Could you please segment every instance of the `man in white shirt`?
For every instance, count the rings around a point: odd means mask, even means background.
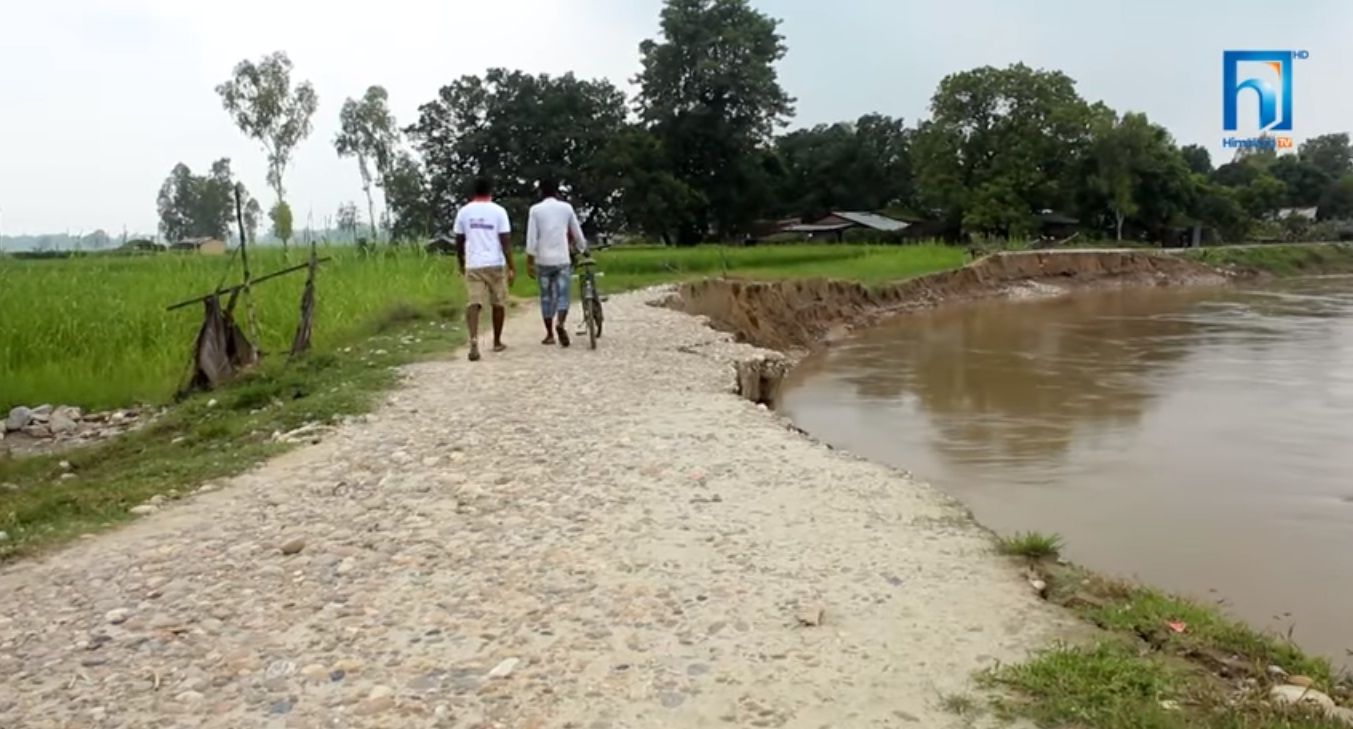
[[[501,339],[505,317],[508,289],[514,281],[516,273],[510,239],[510,223],[506,209],[491,200],[492,184],[487,178],[479,178],[475,182],[473,199],[457,211],[453,231],[455,236],[459,268],[465,279],[468,295],[467,322],[470,338],[469,360],[479,361],[478,335],[479,313],[486,304],[492,307],[493,351],[500,352],[506,348]]]
[[[542,344],[551,345],[557,340],[561,346],[568,347],[571,341],[564,325],[568,314],[572,267],[571,251],[586,252],[586,242],[574,208],[559,198],[558,181],[545,179],[539,183],[543,199],[531,207],[528,218],[526,249],[528,275],[539,280],[541,311],[546,334]]]

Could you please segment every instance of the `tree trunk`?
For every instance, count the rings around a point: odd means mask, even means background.
[[[373,244],[379,241],[379,236],[377,232],[377,224],[374,215],[374,204],[371,192],[371,186],[368,181],[363,186],[366,197],[368,201],[368,206],[369,220],[372,236],[372,242]]]
[[[1116,239],[1119,243],[1123,240],[1123,236],[1122,232],[1125,218],[1121,210],[1115,209],[1116,225]]]

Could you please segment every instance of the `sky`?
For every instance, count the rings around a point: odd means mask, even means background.
[[[233,0],[227,4],[178,0],[0,0],[0,234],[154,232],[157,222],[155,200],[162,182],[179,161],[200,173],[224,156],[254,195],[269,204],[263,151],[233,126],[214,90],[238,61],[283,49],[294,63],[293,80],[311,80],[320,98],[312,135],[298,148],[285,180],[297,227],[322,226],[342,202],[355,201],[365,210],[356,161],[336,157],[332,143],[342,102],[376,83],[387,87],[398,123],[413,123],[419,105],[434,98],[440,85],[497,65],[531,72],[608,78],[626,90],[639,68],[638,44],[657,33],[661,0],[496,0],[486,3],[409,0]],[[1171,130],[1180,143],[1201,143],[1222,157],[1222,51],[1230,49],[1306,50],[1294,76],[1294,135],[1298,140],[1324,133],[1353,130],[1353,1],[1304,0],[1285,11],[1260,0],[938,0],[752,0],[756,8],[779,20],[790,51],[779,67],[781,83],[797,101],[793,127],[851,119],[874,111],[915,121],[926,116],[930,96],[944,75],[981,66],[1015,63],[1061,70],[1077,81],[1081,96],[1124,110],[1142,111]]]

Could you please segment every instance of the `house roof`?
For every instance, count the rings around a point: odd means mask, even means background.
[[[852,227],[856,223],[842,223],[838,224],[801,224],[785,226],[779,229],[778,232],[799,233],[833,232],[843,230]]]
[[[1050,211],[1046,211],[1041,213],[1037,216],[1042,222],[1050,224],[1060,224],[1068,225],[1080,223],[1078,219],[1059,213]]]
[[[1293,208],[1283,208],[1278,211],[1278,217],[1283,218],[1295,215],[1311,220],[1317,219],[1318,207],[1295,207]]]
[[[832,211],[831,215],[847,220],[854,224],[882,231],[896,231],[906,229],[908,223],[874,213],[866,212]]]

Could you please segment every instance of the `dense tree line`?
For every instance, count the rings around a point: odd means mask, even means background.
[[[562,178],[590,233],[623,231],[674,244],[742,238],[760,221],[788,217],[815,219],[834,209],[869,210],[937,222],[936,233],[952,239],[971,234],[1016,238],[1037,234],[1040,214],[1051,211],[1074,217],[1091,237],[1166,241],[1197,224],[1235,242],[1265,229],[1298,238],[1309,221],[1275,219],[1284,208],[1316,208],[1322,221],[1353,218],[1353,147],[1347,133],[1314,137],[1287,155],[1271,150],[1242,154],[1217,166],[1202,146],[1179,146],[1168,131],[1139,112],[1120,112],[1082,98],[1066,74],[1017,64],[954,73],[941,81],[930,102],[930,118],[913,125],[881,114],[785,133],[796,103],[779,84],[775,66],[787,51],[776,21],[753,9],[746,0],[667,0],[661,14],[660,37],[641,43],[637,98],[630,99],[609,80],[544,75],[497,68],[451,81],[402,128],[389,111],[386,91],[378,86],[342,106],[336,152],[358,161],[373,237],[378,221],[370,186],[381,187],[387,205],[379,226],[393,239],[416,239],[442,233],[477,175],[494,177],[500,200],[519,218],[535,196],[534,185],[543,176]],[[291,88],[286,57],[276,53],[259,64],[242,63],[218,91],[242,130],[262,142],[269,159],[269,183],[283,203],[282,175],[296,143],[306,135],[316,101],[307,83]]]

